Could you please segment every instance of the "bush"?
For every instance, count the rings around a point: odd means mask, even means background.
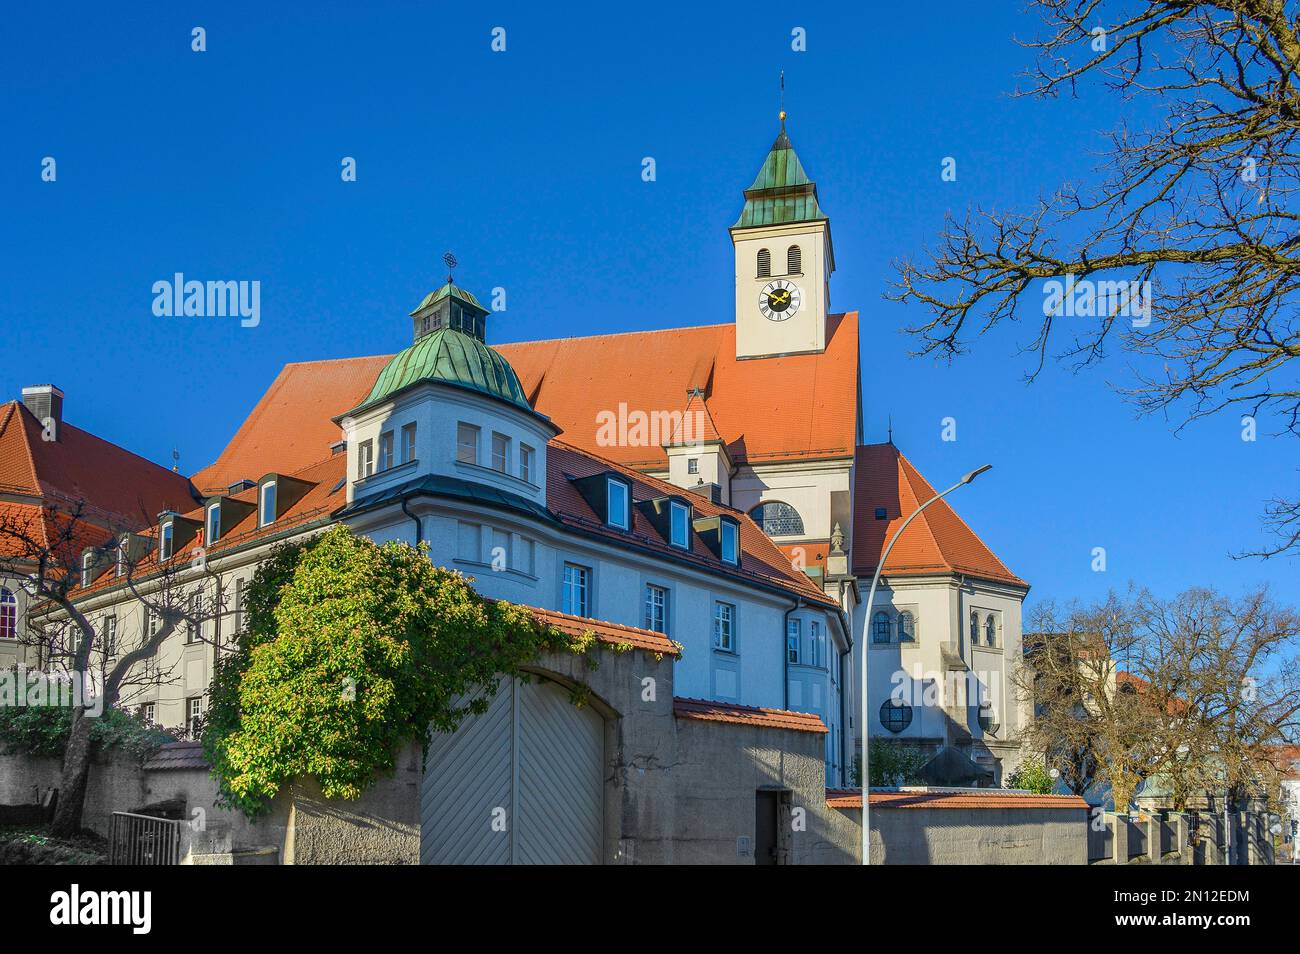
[[[0,706],[0,752],[62,758],[72,723],[72,709],[67,706]],[[93,721],[91,732],[92,750],[98,752],[115,749],[139,760],[145,759],[166,742],[175,741],[172,736],[160,728],[120,709],[110,708]]]
[[[1056,781],[1052,777],[1042,758],[1027,757],[1022,761],[1017,769],[1005,781],[1005,787],[1012,789],[1022,789],[1038,794],[1051,794],[1055,791]]]

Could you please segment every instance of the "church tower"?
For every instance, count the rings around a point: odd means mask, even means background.
[[[829,276],[835,270],[829,222],[819,205],[815,183],[808,177],[787,135],[784,111],[780,112],[781,129],[753,183],[744,193],[745,203],[740,217],[730,230],[735,252],[735,291],[737,358],[755,358],[825,351],[829,302]]]

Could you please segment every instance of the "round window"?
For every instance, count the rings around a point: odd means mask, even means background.
[[[880,720],[883,726],[888,730],[895,733],[899,733],[905,730],[911,723],[913,716],[913,711],[911,706],[891,700],[885,700],[880,709]]]

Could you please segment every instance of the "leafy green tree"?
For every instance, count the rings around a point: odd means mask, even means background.
[[[249,591],[247,624],[236,651],[219,662],[211,689],[204,748],[220,783],[224,802],[252,817],[263,813],[286,780],[314,776],[326,797],[357,798],[377,773],[392,769],[398,748],[410,741],[426,743],[428,731],[453,732],[467,714],[484,711],[502,676],[515,673],[546,649],[581,649],[587,645],[540,624],[526,608],[481,597],[461,574],[432,566],[424,549],[396,542],[379,545],[338,526],[306,544],[282,547],[260,568]]]
[[[1056,781],[1051,775],[1043,759],[1039,758],[1026,758],[1006,780],[1006,788],[1025,790],[1038,794],[1051,794],[1055,791]]]

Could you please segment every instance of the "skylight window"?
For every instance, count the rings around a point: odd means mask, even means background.
[[[690,549],[689,531],[690,527],[690,506],[675,501],[670,504],[671,519],[670,530],[670,541],[673,546],[685,549]]]
[[[721,557],[723,561],[737,566],[740,561],[739,529],[736,524],[724,519],[721,523]]]
[[[274,481],[264,484],[261,489],[260,520],[259,525],[264,527],[274,522],[276,515],[277,485]]]
[[[629,508],[630,488],[626,483],[610,476],[607,480],[607,524],[625,530],[630,529]]]

